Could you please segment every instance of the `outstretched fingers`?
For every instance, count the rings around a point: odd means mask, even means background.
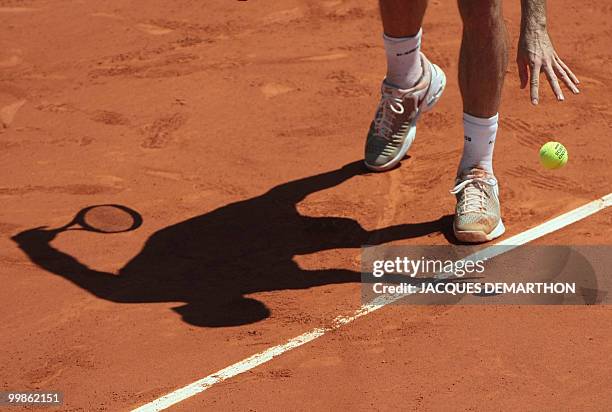
[[[578,94],[579,90],[577,86],[579,83],[579,81],[572,71],[569,68],[559,57],[555,55],[554,58],[554,62],[555,70],[559,75],[565,84],[574,94]]]
[[[556,75],[551,65],[544,66],[544,71],[550,85],[558,101],[564,101],[564,96],[559,83]]]

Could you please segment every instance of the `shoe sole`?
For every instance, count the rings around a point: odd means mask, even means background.
[[[498,224],[493,230],[490,234],[480,231],[457,231],[453,225],[454,236],[461,242],[470,243],[484,243],[490,241],[499,237],[505,232],[505,227],[500,219],[500,221]]]
[[[423,109],[419,110],[416,115],[399,152],[388,162],[383,165],[372,165],[364,161],[365,164],[368,169],[377,172],[382,172],[387,171],[395,167],[404,157],[410,148],[414,141],[416,136],[416,124],[421,114],[431,110],[439,100],[445,89],[446,83],[446,77],[443,71],[436,65],[432,64],[440,75],[441,79],[441,83],[439,88],[433,96],[429,100],[429,102],[425,102]]]

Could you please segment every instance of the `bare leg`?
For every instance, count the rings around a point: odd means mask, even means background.
[[[507,40],[502,11],[502,0],[458,0],[459,8],[463,21],[463,34],[460,54],[459,73],[459,81],[463,102],[464,112],[476,117],[489,118],[498,112],[505,73],[508,61],[507,52]]]
[[[384,32],[387,36],[394,37],[410,37],[415,36],[421,27],[423,18],[427,7],[427,0],[379,0],[381,17],[383,24]]]

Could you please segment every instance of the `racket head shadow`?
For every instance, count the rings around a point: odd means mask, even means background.
[[[142,216],[137,212],[129,207],[117,204],[101,204],[86,207],[78,212],[70,225],[78,224],[84,230],[93,232],[106,234],[123,233],[135,230],[141,226],[143,222]]]

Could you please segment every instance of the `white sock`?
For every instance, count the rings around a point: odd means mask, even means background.
[[[463,153],[458,170],[458,174],[467,169],[477,166],[493,174],[493,168],[492,163],[495,139],[498,127],[498,113],[490,118],[479,118],[463,113],[464,137],[464,144]]]
[[[406,37],[396,38],[383,35],[384,43],[387,59],[387,69],[386,82],[393,86],[403,89],[408,89],[415,85],[420,79],[422,75],[422,67],[421,63],[420,52],[422,29],[413,37]]]

